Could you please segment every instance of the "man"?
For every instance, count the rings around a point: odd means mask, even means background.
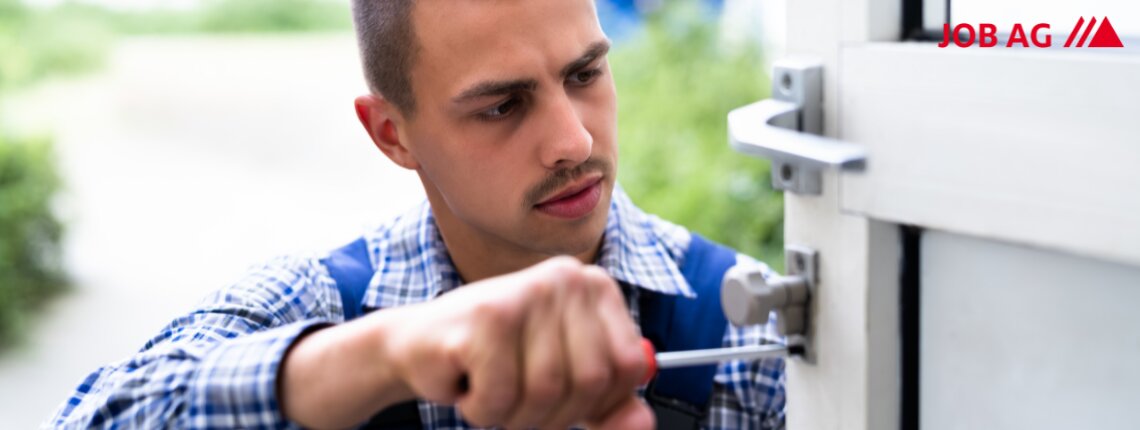
[[[591,0],[355,0],[354,14],[366,75],[372,92],[355,100],[358,117],[378,148],[397,165],[418,172],[429,201],[356,241],[367,275],[356,298],[337,259],[330,256],[287,257],[270,262],[207,300],[196,311],[177,319],[129,360],[96,371],[84,381],[51,422],[63,427],[126,426],[191,428],[352,427],[367,423],[391,427],[391,411],[410,403],[415,425],[430,428],[507,427],[649,429],[661,414],[639,398],[647,364],[639,339],[640,296],[698,296],[681,270],[696,239],[685,230],[639,211],[616,185],[616,96],[606,57],[609,46]],[[781,360],[729,361],[716,368],[706,408],[695,415],[706,428],[771,428],[783,426],[783,364]],[[714,331],[717,344],[740,345],[778,340],[770,327],[730,328]],[[373,311],[354,319],[356,308]],[[731,253],[747,265],[760,263]]]

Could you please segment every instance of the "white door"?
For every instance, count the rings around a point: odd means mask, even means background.
[[[822,63],[823,135],[863,147],[867,157],[860,169],[824,168],[818,195],[786,193],[786,242],[818,251],[819,280],[811,298],[807,341],[813,361],[788,360],[788,428],[792,430],[831,429],[1140,429],[1140,39],[1140,8],[1134,0],[1064,1],[997,0],[787,0],[787,56]],[[954,24],[994,24],[997,47],[938,47],[948,7]],[[1004,47],[1017,23],[1027,33],[1039,23],[1050,23],[1051,47]],[[1125,48],[1087,48],[1108,16]],[[758,142],[780,151],[797,141]]]

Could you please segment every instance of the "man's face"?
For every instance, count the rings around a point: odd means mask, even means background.
[[[605,55],[609,44],[598,24],[592,0],[465,1],[417,1],[413,14],[415,32],[420,46],[411,75],[416,106],[414,116],[398,132],[419,167],[418,171],[438,219],[462,231],[451,233],[541,254],[583,254],[597,245],[604,229],[616,172],[616,94]]]

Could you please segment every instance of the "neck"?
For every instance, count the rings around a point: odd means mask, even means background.
[[[463,281],[469,283],[522,270],[555,256],[568,255],[576,258],[584,264],[593,264],[599,256],[605,236],[604,229],[608,219],[609,198],[600,201],[601,210],[588,223],[567,227],[527,225],[535,223],[524,220],[515,225],[515,232],[494,232],[461,218],[451,210],[446,200],[421,170],[420,175],[436,224],[454,267]],[[501,225],[497,228],[511,229]]]
[[[452,262],[464,283],[470,283],[524,269],[556,255],[529,250],[495,239],[473,238],[469,229],[447,229],[442,222],[438,224]],[[600,237],[597,244],[586,251],[572,256],[585,264],[591,264],[596,260],[601,248],[602,240]]]
[[[567,253],[547,252],[527,248],[480,230],[459,219],[445,207],[438,206],[444,204],[429,193],[429,201],[432,205],[434,218],[454,266],[465,283],[475,282],[484,279],[514,272],[531,266],[549,258]],[[593,264],[598,257],[603,241],[604,233],[584,251],[571,255],[585,264]]]

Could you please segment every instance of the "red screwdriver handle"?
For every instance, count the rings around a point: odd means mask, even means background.
[[[653,378],[657,371],[656,352],[652,343],[647,338],[642,338],[641,342],[647,363],[646,373],[643,378],[642,384],[648,384]]]

